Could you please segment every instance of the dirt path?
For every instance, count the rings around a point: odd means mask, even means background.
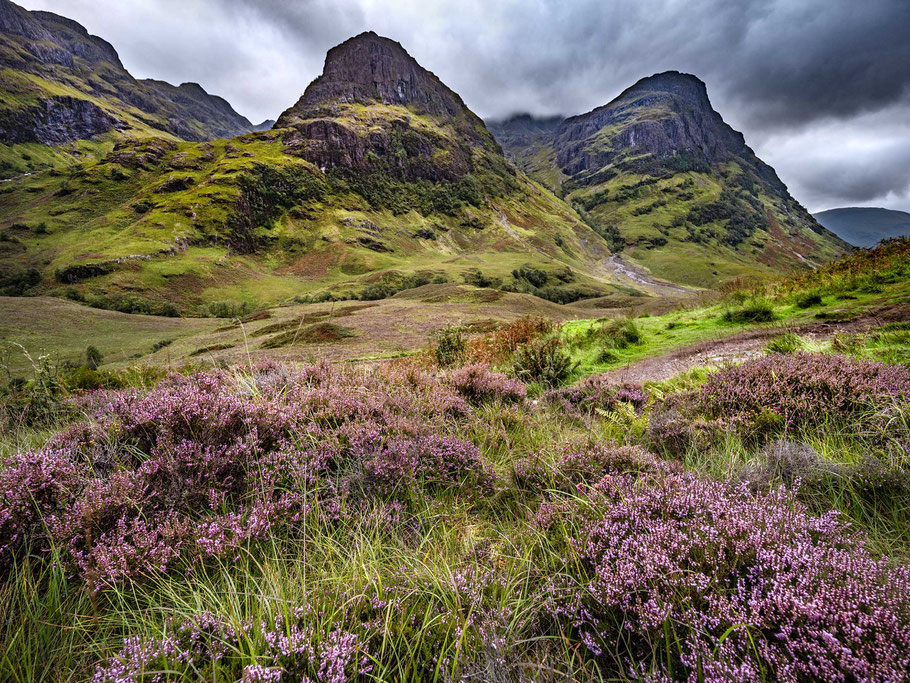
[[[612,254],[604,263],[610,272],[630,280],[638,285],[643,285],[649,291],[659,294],[690,294],[698,291],[683,286],[658,280],[654,278],[645,270],[629,262],[623,260],[619,254]]]
[[[761,328],[717,339],[708,340],[684,347],[659,356],[651,357],[604,373],[607,377],[618,382],[642,383],[648,381],[662,381],[695,367],[704,366],[716,367],[744,361],[762,354],[764,346],[773,338],[789,331],[795,332],[813,341],[822,341],[831,338],[836,332],[843,333],[863,332],[885,323],[894,318],[883,312],[876,312],[845,322],[814,322],[799,326]],[[906,319],[902,314],[898,319]]]

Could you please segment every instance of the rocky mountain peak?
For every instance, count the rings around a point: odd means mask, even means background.
[[[672,95],[694,105],[707,108],[711,108],[705,83],[694,75],[671,70],[643,78],[625,90],[614,102],[651,93],[663,93]]]
[[[277,128],[287,125],[296,119],[302,119],[321,114],[339,104],[362,103],[367,104],[377,102],[389,105],[403,105],[433,116],[455,117],[467,110],[460,97],[443,84],[435,75],[422,67],[398,42],[369,31],[351,38],[329,50],[326,57],[323,73],[309,85],[301,99],[278,119]]]

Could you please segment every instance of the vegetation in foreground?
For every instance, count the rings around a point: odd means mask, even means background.
[[[294,367],[272,364],[133,380],[144,387],[97,391],[49,402],[6,442],[0,484],[5,500],[0,526],[3,574],[0,669],[7,680],[399,680],[707,679],[712,680],[902,680],[910,669],[910,595],[907,467],[909,374],[905,366],[881,364],[843,353],[777,352],[735,367],[648,386],[615,385],[599,375],[565,388],[564,346],[549,322],[527,318],[505,329],[468,340],[452,329],[439,336],[433,357],[368,369],[319,364]],[[7,401],[7,415],[25,424],[21,407]]]

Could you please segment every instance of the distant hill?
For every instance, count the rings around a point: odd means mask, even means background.
[[[883,239],[901,236],[910,236],[910,213],[882,208],[864,207],[849,207],[832,209],[813,214],[814,218],[822,225],[846,241],[857,246],[866,247],[873,246]]]

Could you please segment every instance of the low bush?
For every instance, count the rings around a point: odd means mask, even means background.
[[[723,313],[722,319],[726,322],[740,324],[750,324],[770,322],[776,318],[773,305],[768,299],[761,297],[752,297],[745,302],[741,307],[729,309]]]
[[[549,606],[554,621],[573,631],[591,655],[609,669],[618,665],[626,677],[674,680],[681,674],[704,680],[901,680],[910,665],[910,605],[904,596],[910,591],[910,574],[872,557],[848,527],[839,523],[833,514],[816,519],[785,489],[757,495],[687,473],[660,474],[612,474],[599,482],[586,500],[566,505],[544,505],[537,518],[558,543],[564,534],[578,561],[566,564],[569,580],[552,579]],[[615,655],[618,642],[624,655]]]
[[[638,385],[622,383],[617,383],[603,375],[596,375],[587,378],[570,387],[548,391],[545,395],[545,401],[563,406],[571,413],[584,413],[591,414],[597,411],[606,411],[611,410],[619,403],[630,403],[639,414],[648,401],[648,394]]]
[[[511,356],[511,371],[514,376],[526,383],[534,382],[550,388],[558,386],[567,380],[574,368],[575,364],[565,349],[562,340],[556,336],[535,339],[518,347]]]
[[[823,301],[822,295],[816,291],[815,291],[798,294],[795,300],[797,307],[804,309],[822,305]]]
[[[726,418],[736,417],[753,421],[769,411],[779,415],[784,424],[790,427],[821,424],[829,419],[852,419],[878,411],[910,396],[910,371],[903,367],[856,359],[841,355],[797,352],[785,355],[777,354],[752,360],[722,370],[708,377],[701,392],[701,401],[711,417]]]
[[[461,326],[448,326],[443,328],[436,333],[433,353],[437,364],[441,367],[451,367],[464,362],[466,355],[467,345]]]
[[[469,401],[475,403],[496,400],[503,402],[517,402],[523,400],[527,394],[526,387],[520,382],[510,378],[504,374],[491,372],[487,366],[479,364],[465,366],[453,372],[449,380],[454,389]]]
[[[786,354],[795,352],[805,348],[805,341],[797,334],[790,331],[771,340],[765,347],[766,353]]]

